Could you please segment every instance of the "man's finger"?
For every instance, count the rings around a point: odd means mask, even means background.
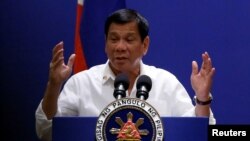
[[[63,56],[59,58],[55,61],[50,63],[50,68],[54,68],[59,67],[59,66],[64,64],[64,57]]]
[[[62,49],[64,44],[62,40],[61,42],[60,42],[54,47],[52,51],[52,55],[54,56],[54,55],[58,50]]]
[[[62,49],[58,50],[54,55],[53,53],[53,57],[51,61],[53,63],[57,61],[59,57],[60,58],[64,57],[63,52],[64,54],[64,50]]]
[[[198,74],[198,65],[196,61],[192,61],[192,74]]]
[[[74,54],[72,54],[69,58],[67,65],[68,66],[71,68],[72,68],[75,60],[76,55]]]

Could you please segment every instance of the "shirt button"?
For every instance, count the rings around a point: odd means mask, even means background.
[[[103,76],[103,79],[106,80],[107,80],[107,76]]]

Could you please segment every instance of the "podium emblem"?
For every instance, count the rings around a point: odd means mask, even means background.
[[[136,141],[140,141],[141,137],[141,135],[148,135],[148,130],[139,130],[138,128],[142,123],[143,125],[144,120],[143,118],[139,118],[136,123],[133,123],[133,115],[130,111],[127,115],[127,121],[125,124],[120,117],[117,117],[116,119],[116,123],[120,125],[121,129],[113,128],[109,131],[113,134],[118,134],[117,138],[119,139],[116,141],[131,140]]]
[[[101,113],[98,118],[96,126],[96,141],[107,141],[111,140],[116,141],[163,141],[163,127],[161,119],[159,115],[155,109],[149,104],[146,101],[135,98],[121,98],[109,104]]]

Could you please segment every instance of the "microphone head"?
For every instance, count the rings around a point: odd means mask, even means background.
[[[150,77],[146,75],[141,75],[137,81],[137,83],[136,88],[139,89],[143,86],[145,86],[149,93],[150,89],[151,91],[152,85],[152,81]]]
[[[116,89],[121,83],[126,91],[127,90],[129,86],[129,80],[127,75],[123,73],[121,73],[117,75],[115,79],[114,86]]]

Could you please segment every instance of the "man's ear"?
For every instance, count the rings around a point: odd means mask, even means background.
[[[143,42],[143,55],[146,55],[149,47],[150,40],[149,36],[146,36]]]
[[[107,36],[105,36],[105,52],[107,55]]]

